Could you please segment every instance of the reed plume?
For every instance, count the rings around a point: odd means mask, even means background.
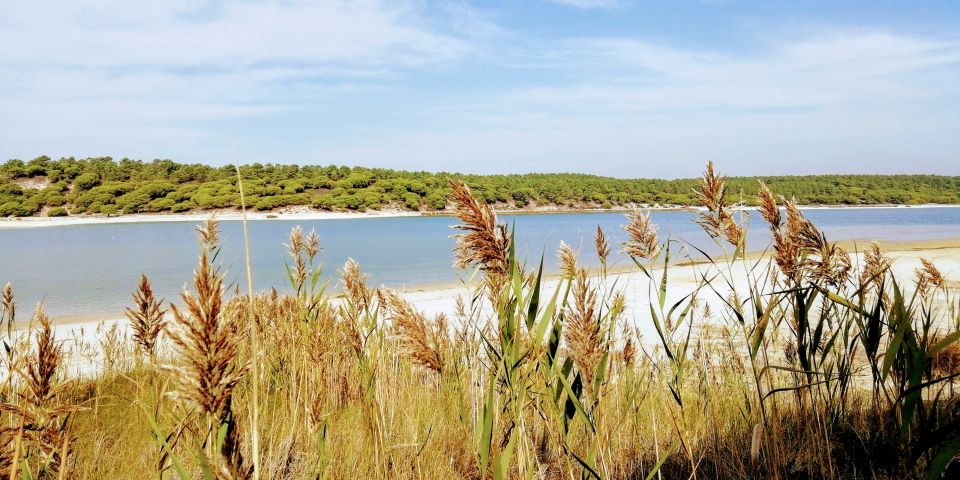
[[[768,223],[771,229],[778,229],[782,223],[781,213],[773,194],[765,183],[758,180],[759,186],[759,191],[758,195],[759,203],[759,210],[762,216]]]
[[[939,287],[943,284],[944,279],[941,273],[934,264],[925,258],[921,258],[921,266],[915,270],[915,281],[918,291],[922,297],[926,298],[929,294],[931,290]]]
[[[780,198],[786,210],[786,222],[782,221],[777,204],[766,185],[761,183],[758,196],[761,214],[768,223],[773,239],[774,261],[785,276],[795,282],[805,277],[813,281],[823,282],[833,285],[839,285],[848,278],[852,267],[849,255],[845,249],[829,242],[824,234],[804,216],[794,201]]]
[[[180,295],[186,309],[182,310],[172,303],[170,308],[176,328],[169,334],[181,360],[179,365],[166,367],[173,372],[179,386],[178,393],[181,398],[198,406],[210,423],[211,435],[205,442],[210,449],[214,449],[212,432],[216,432],[222,426],[226,426],[226,434],[221,439],[217,474],[219,478],[245,479],[250,477],[252,470],[246,465],[240,452],[238,428],[232,407],[234,390],[250,364],[240,362],[239,355],[245,331],[238,315],[232,318],[225,315],[223,276],[212,260],[217,256],[219,234],[217,222],[211,218],[198,232],[201,243],[201,253],[193,278],[194,294],[187,289]]]
[[[364,309],[368,307],[371,299],[371,294],[367,285],[367,275],[362,273],[359,264],[352,258],[348,258],[342,270],[341,283],[350,301],[359,309]]]
[[[590,284],[586,269],[580,269],[575,277],[572,289],[573,303],[565,308],[563,317],[564,325],[563,333],[572,357],[586,384],[591,385],[598,365],[604,351],[604,343],[600,321],[596,313],[597,303],[597,292]]]
[[[635,362],[636,350],[633,341],[632,336],[628,336],[622,349],[620,353],[620,359],[626,368],[632,368]]]
[[[48,405],[56,392],[53,387],[56,379],[56,375],[63,358],[62,348],[56,344],[52,329],[52,324],[42,305],[39,304],[33,320],[40,326],[35,339],[36,348],[35,357],[27,363],[26,370],[27,376],[25,400],[34,407],[41,408]]]
[[[798,245],[800,253],[805,257],[801,263],[807,275],[813,280],[826,282],[833,285],[839,285],[848,277],[851,267],[849,256],[845,250],[835,244],[828,242],[825,235],[808,220],[801,215],[794,204],[792,208],[795,224],[790,225],[789,229],[792,233],[792,241]]]
[[[860,275],[860,282],[864,289],[869,285],[873,284],[879,288],[882,283],[882,279],[891,268],[891,262],[883,253],[879,246],[876,242],[872,242],[870,246],[864,253],[864,265]]]
[[[352,258],[348,258],[341,271],[341,284],[346,295],[346,302],[340,306],[340,313],[345,321],[338,323],[342,334],[347,343],[355,353],[361,353],[363,345],[363,339],[360,332],[362,327],[360,324],[373,302],[373,294],[367,286],[367,275],[362,273],[359,264]]]
[[[179,367],[173,367],[180,385],[180,394],[188,400],[198,405],[202,411],[219,420],[225,417],[233,390],[247,367],[238,363],[237,358],[244,332],[237,323],[230,320],[224,314],[223,296],[224,292],[222,273],[212,263],[211,257],[214,253],[210,247],[216,247],[219,236],[215,222],[209,222],[199,230],[202,247],[197,269],[194,271],[193,282],[195,294],[185,290],[181,295],[185,311],[171,303],[171,310],[176,328],[170,335],[184,364]]]
[[[423,313],[418,311],[407,301],[394,291],[389,289],[381,289],[382,295],[388,315],[388,319],[395,328],[401,344],[414,362],[438,373],[442,373],[443,367],[443,357],[440,349],[442,341],[441,337],[446,335],[446,331],[440,331],[441,325],[446,323],[445,318],[438,319],[432,329]]]
[[[66,423],[68,414],[78,409],[75,405],[63,404],[56,398],[65,386],[58,381],[64,357],[62,346],[58,344],[54,337],[51,319],[46,313],[42,305],[39,304],[32,320],[39,326],[33,337],[34,348],[32,354],[25,359],[25,368],[21,369],[23,377],[18,395],[23,400],[22,404],[5,403],[0,405],[0,411],[9,412],[17,418],[16,430],[20,432],[24,444],[30,443],[39,447],[36,453],[39,468],[48,472],[60,472],[61,477],[69,471],[69,467],[64,463],[69,453],[71,440]],[[23,467],[25,471],[30,468],[25,461]],[[9,434],[13,430],[5,429],[4,433]],[[7,463],[6,459],[1,459],[0,463]]]
[[[477,265],[491,277],[499,279],[507,275],[509,264],[509,238],[506,225],[497,223],[496,217],[489,205],[481,203],[475,198],[467,185],[457,180],[451,180],[450,185],[455,206],[454,214],[462,223],[452,227],[465,232],[453,235],[457,242],[455,250],[455,267],[460,268],[467,268]]]
[[[726,187],[724,178],[716,173],[712,161],[708,161],[705,172],[699,182],[698,187],[693,190],[701,204],[708,210],[701,214],[698,222],[711,237],[716,238],[724,237],[728,242],[736,247],[741,246],[744,239],[745,231],[734,219],[730,208],[725,201]]]
[[[300,290],[305,286],[309,271],[307,260],[303,254],[305,245],[303,232],[301,227],[298,225],[291,230],[289,237],[289,243],[286,245],[288,253],[294,260],[294,265],[291,272],[292,279],[298,290],[298,293],[304,293]]]
[[[196,229],[202,248],[211,251],[216,250],[219,245],[220,241],[219,221],[215,219],[215,217],[211,215],[204,224],[197,227]]]
[[[577,254],[568,244],[561,240],[557,255],[560,266],[560,270],[563,277],[567,279],[573,279],[577,272]]]
[[[598,225],[596,230],[594,243],[597,256],[600,261],[601,265],[606,266],[608,258],[612,251],[604,233],[600,226]]]
[[[126,308],[126,316],[130,320],[133,331],[133,337],[138,346],[152,359],[155,353],[155,347],[159,334],[164,330],[166,323],[164,316],[163,300],[155,298],[151,285],[147,276],[142,274],[138,288],[132,295],[136,309]]]
[[[8,338],[12,335],[13,328],[15,324],[16,305],[12,285],[10,282],[6,283],[0,296],[0,306],[2,306],[4,314],[3,318],[6,322]]]
[[[628,233],[630,240],[622,244],[624,252],[632,257],[650,259],[654,257],[658,254],[660,248],[657,237],[656,229],[651,220],[649,212],[645,212],[638,209],[634,209],[627,215],[628,223],[622,227]]]

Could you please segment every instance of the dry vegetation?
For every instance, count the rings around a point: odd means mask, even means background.
[[[31,338],[13,335],[17,307],[9,285],[0,299],[7,331],[0,425],[0,468],[6,478],[193,478],[216,479],[283,478],[625,478],[934,478],[957,473],[960,417],[955,389],[960,363],[958,304],[934,264],[925,263],[914,279],[892,279],[888,261],[877,247],[866,252],[864,265],[856,266],[789,202],[759,185],[759,201],[774,238],[772,258],[757,261],[744,258],[744,225],[723,198],[724,180],[709,166],[695,194],[707,208],[699,222],[731,254],[712,261],[713,274],[675,304],[667,303],[671,241],[662,242],[648,216],[636,211],[627,218],[631,240],[622,247],[651,279],[649,308],[658,338],[639,339],[605,260],[612,248],[599,228],[594,242],[601,267],[592,272],[578,266],[577,252],[561,246],[562,279],[555,289],[541,283],[542,268],[525,268],[515,257],[511,232],[460,182],[450,185],[459,221],[457,265],[477,269],[483,277],[449,315],[427,317],[394,291],[369,288],[358,264],[351,260],[338,272],[343,298],[330,298],[318,264],[319,238],[295,228],[289,241],[291,294],[228,292],[217,259],[219,238],[215,221],[200,228],[201,250],[191,289],[167,309],[143,278],[128,314],[134,336],[129,342],[113,330],[103,336],[104,367],[95,378],[69,379],[63,375],[63,347],[53,337],[49,318],[38,308]],[[725,308],[712,310],[701,299],[718,294]],[[748,285],[728,296],[729,285]]]

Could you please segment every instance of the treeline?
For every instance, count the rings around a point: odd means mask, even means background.
[[[449,178],[463,179],[486,202],[504,208],[531,208],[549,206],[574,209],[621,207],[631,205],[690,205],[696,202],[692,191],[696,179],[622,179],[580,174],[468,175],[443,172],[412,172],[365,167],[253,164],[241,166],[248,206],[265,211],[287,206],[309,206],[320,209],[361,211],[388,208],[428,211],[444,210],[447,205]],[[105,157],[78,159],[72,157],[56,160],[43,156],[27,161],[12,159],[0,166],[0,217],[14,216],[177,212],[240,207],[234,166],[215,167],[202,164],[182,164],[169,160],[145,161]],[[758,178],[768,184],[772,189],[805,204],[856,205],[887,204],[960,203],[960,177],[925,175],[821,175],[813,176],[735,177],[727,179],[729,200],[752,204]]]

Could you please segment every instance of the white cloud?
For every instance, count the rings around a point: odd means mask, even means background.
[[[455,33],[442,33],[413,1],[236,2],[169,0],[134,3],[117,0],[42,2],[13,0],[0,21],[0,95],[0,141],[13,155],[39,148],[26,139],[44,137],[47,145],[110,144],[109,140],[93,142],[85,137],[112,138],[116,145],[110,152],[131,147],[131,137],[149,141],[150,135],[115,135],[141,128],[146,132],[190,131],[197,123],[248,117],[296,109],[318,99],[329,98],[361,88],[372,88],[422,68],[440,68],[468,54],[471,46]],[[156,138],[148,145],[139,143],[134,150],[163,149],[174,139]]]
[[[636,37],[543,39],[531,31],[509,30],[490,21],[498,15],[460,2],[436,7],[417,1],[233,2],[165,0],[139,4],[110,0],[48,4],[15,0],[0,20],[0,157],[110,154],[214,162],[232,133],[240,130],[245,157],[263,161],[356,163],[411,169],[482,171],[581,171],[628,176],[695,175],[708,157],[725,163],[731,173],[803,173],[821,171],[927,171],[958,174],[960,85],[960,38],[910,35],[884,30],[809,31],[790,37],[770,32],[747,50],[686,48]],[[583,7],[617,6],[600,0],[571,0]]]
[[[951,132],[960,126],[960,117],[946,105],[958,105],[960,94],[952,87],[960,81],[960,41],[871,32],[822,32],[816,36],[770,44],[756,52],[736,54],[687,50],[630,39],[580,39],[539,45],[541,61],[533,61],[541,79],[533,85],[508,89],[440,108],[427,115],[446,127],[429,130],[402,128],[381,135],[373,145],[328,143],[317,151],[318,157],[364,161],[400,168],[414,161],[416,169],[456,169],[481,172],[539,171],[578,171],[625,176],[695,176],[708,158],[723,162],[727,171],[738,174],[844,172],[924,172],[957,173],[960,143]]]

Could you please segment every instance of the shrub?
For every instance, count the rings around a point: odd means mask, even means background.
[[[196,204],[189,201],[177,203],[170,207],[170,212],[180,212],[189,211],[196,208]]]
[[[74,181],[74,185],[77,189],[82,190],[88,190],[94,187],[99,184],[99,180],[97,176],[93,174],[89,173],[84,173],[77,177]]]
[[[68,213],[66,209],[62,207],[57,207],[50,209],[47,213],[47,217],[57,217],[68,216]]]
[[[421,198],[418,194],[411,192],[407,192],[403,194],[403,200],[406,207],[412,210],[419,210],[421,203]]]
[[[443,190],[436,190],[427,195],[426,200],[430,208],[437,210],[441,210],[445,208],[447,203],[447,193]]]

